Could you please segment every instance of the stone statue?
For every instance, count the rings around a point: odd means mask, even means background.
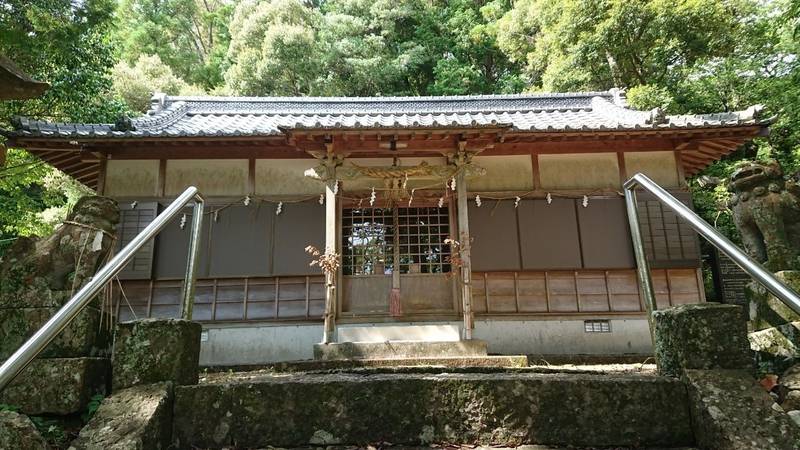
[[[76,290],[84,285],[106,261],[115,240],[115,230],[120,218],[119,208],[116,202],[108,198],[96,196],[88,196],[82,198],[77,202],[65,221],[55,229],[53,234],[45,238],[35,238],[21,237],[9,248],[0,260],[0,295],[10,295],[30,289],[58,291],[65,290],[69,291]]]
[[[734,222],[740,233],[746,250],[751,257],[764,264],[772,271],[800,269],[800,187],[793,181],[785,181],[781,167],[776,161],[766,163],[756,162],[741,162],[731,176],[728,188],[732,195],[728,205],[732,209]]]

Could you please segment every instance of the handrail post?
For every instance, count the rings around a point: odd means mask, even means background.
[[[653,312],[657,310],[657,306],[650,267],[644,247],[641,226],[638,219],[637,196],[635,190],[635,186],[626,187],[624,192],[631,237],[637,266],[637,274],[639,279],[651,335],[654,343],[654,329],[652,321]]]
[[[191,231],[185,276],[184,280],[182,296],[182,318],[191,321],[192,317],[197,266],[199,251],[200,236],[202,229],[202,222],[204,207],[204,202],[202,197],[196,193],[193,211]]]

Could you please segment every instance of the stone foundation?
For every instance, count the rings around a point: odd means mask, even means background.
[[[413,358],[473,357],[487,356],[487,342],[479,340],[466,340],[464,341],[447,341],[435,342],[413,341],[367,342],[348,342],[314,345],[314,359],[323,360],[372,359]]]
[[[384,374],[376,375],[338,374],[255,374],[237,382],[210,383],[191,386],[176,386],[173,436],[179,448],[222,448],[305,447],[309,445],[365,445],[378,442],[390,442],[397,445],[428,445],[432,443],[451,443],[514,446],[524,444],[541,444],[606,447],[684,446],[693,444],[685,386],[678,380],[664,377],[621,375],[498,373],[486,374],[460,373],[456,374]]]
[[[698,446],[705,449],[734,450],[795,450],[800,448],[800,429],[753,378],[751,374],[745,371],[729,370],[686,370],[685,375],[690,401],[693,428]]]
[[[136,321],[120,323],[116,329],[113,359],[113,391],[135,385],[170,381],[178,385],[196,384],[198,379],[201,325],[196,322],[174,319],[146,319]]]
[[[35,359],[27,368],[23,370],[9,386],[0,392],[0,403],[18,406],[21,412],[30,415],[49,414],[66,415],[84,411],[93,394],[106,394],[109,371],[109,361],[104,358],[52,358],[48,359]]]
[[[741,306],[713,303],[683,305],[655,311],[653,315],[656,360],[661,374],[675,377],[680,376],[685,369],[753,369],[753,359],[747,336],[747,325],[744,310]]]
[[[122,390],[105,399],[93,417],[70,446],[70,450],[123,449],[159,450],[170,448],[171,442],[173,403],[173,393],[171,383],[154,384],[137,386]]]

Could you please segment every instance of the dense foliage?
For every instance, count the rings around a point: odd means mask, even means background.
[[[177,94],[286,95],[431,95],[580,90],[627,89],[630,104],[641,109],[659,107],[670,113],[697,113],[743,109],[758,102],[765,105],[767,114],[777,117],[771,136],[760,139],[708,169],[706,175],[725,179],[737,159],[748,157],[778,158],[789,172],[800,169],[800,63],[797,58],[800,41],[800,0],[421,0],[85,0],[78,2],[47,0],[0,0],[0,50],[35,77],[53,84],[43,99],[1,104],[0,121],[5,124],[14,113],[40,118],[86,121],[113,121],[121,112],[145,112],[153,90]],[[43,231],[51,221],[38,212],[67,203],[63,182],[52,184],[52,171],[22,152],[14,151],[0,181],[0,238]],[[720,205],[726,194],[724,184],[702,186],[693,182],[697,207],[708,218],[733,235],[728,213]]]

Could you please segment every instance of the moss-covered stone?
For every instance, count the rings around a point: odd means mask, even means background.
[[[0,449],[29,450],[48,450],[48,445],[29,418],[16,412],[6,411],[0,411]]]
[[[54,358],[50,359],[36,359],[24,370],[15,379],[9,386],[0,392],[0,403],[18,406],[21,412],[30,415],[50,414],[65,415],[83,411],[93,395],[106,393],[109,370],[109,361],[104,358]]]
[[[753,358],[748,341],[746,319],[744,311],[741,306],[712,303],[703,303],[678,306],[655,311],[653,317],[655,341],[654,350],[660,374],[679,377],[684,369],[753,369]]]
[[[589,446],[680,446],[692,444],[685,387],[680,381],[664,377],[511,373],[466,374],[392,374],[370,375],[338,374],[287,374],[255,376],[243,382],[176,387],[173,437],[180,448],[220,448],[233,445],[243,448],[259,448],[268,446],[357,445],[379,442],[413,445],[436,443],[493,444],[503,445],[538,444]]]
[[[776,405],[768,393],[758,385],[750,373],[736,370],[685,370],[685,376],[690,400],[693,428],[698,445],[703,449],[726,450],[795,450],[800,448],[800,430],[783,410]]]
[[[172,383],[162,383],[136,386],[122,390],[105,399],[90,421],[80,432],[79,437],[72,442],[70,450],[118,449],[123,450],[157,450],[169,448],[171,444],[173,398]]]
[[[769,373],[779,373],[785,370],[800,360],[800,322],[791,322],[786,324],[750,333],[748,337],[751,348],[755,353],[757,367],[760,372]]]
[[[0,293],[0,308],[56,307],[62,307],[71,297],[72,291],[53,291],[46,289],[41,289],[34,286],[26,286],[21,288],[17,291],[9,294],[4,294]]]
[[[745,293],[750,305],[751,324],[754,330],[761,330],[786,324],[795,321],[800,321],[800,315],[794,311],[779,299],[769,292],[762,286],[755,282],[751,282],[746,286]],[[800,271],[781,271],[775,273],[776,278],[784,283],[796,291],[800,293]]]
[[[101,327],[101,314],[99,310],[87,307],[51,342],[39,356],[45,358],[63,358],[89,356],[106,356],[110,345],[109,333],[106,327]],[[8,358],[14,352],[49,320],[59,309],[51,308],[30,308],[0,309],[0,359]]]
[[[198,379],[201,325],[197,322],[175,319],[146,319],[118,324],[115,336],[113,359],[113,391],[135,385],[171,381],[178,385],[196,384]]]

